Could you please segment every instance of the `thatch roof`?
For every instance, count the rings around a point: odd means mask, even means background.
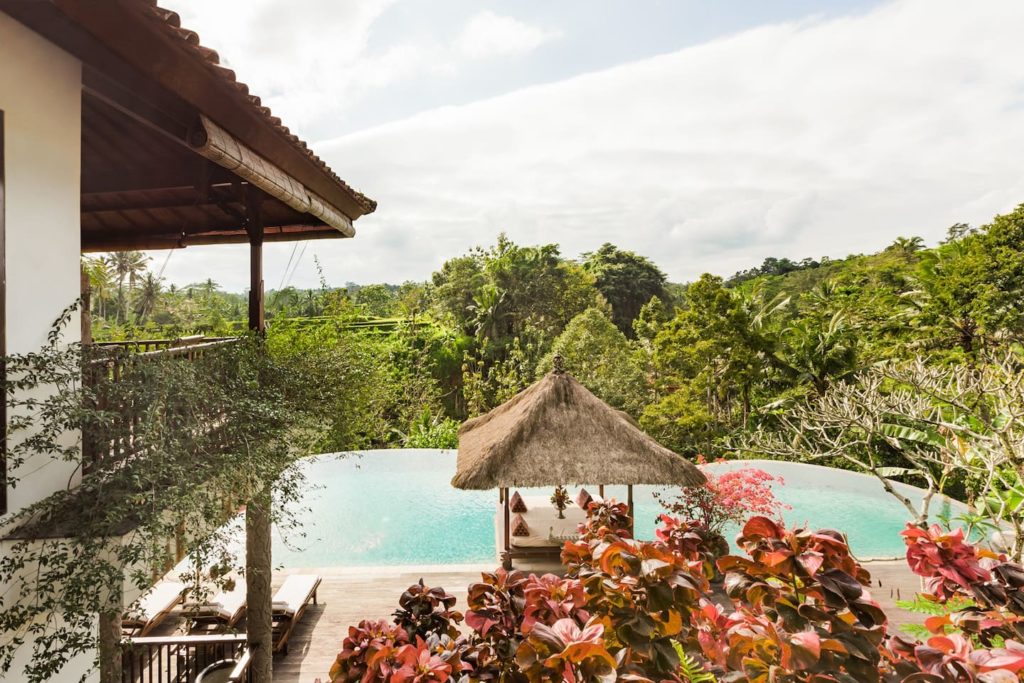
[[[570,375],[556,369],[538,382],[483,416],[467,421],[460,430],[457,469],[451,485],[463,489],[591,484],[622,485],[700,485],[707,480],[696,466],[658,443],[644,432],[625,414],[604,403]]]

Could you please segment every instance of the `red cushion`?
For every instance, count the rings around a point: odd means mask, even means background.
[[[521,514],[517,514],[512,518],[511,525],[512,535],[518,537],[530,536],[530,530]]]
[[[526,512],[527,508],[524,501],[518,491],[513,493],[510,499],[510,508],[512,512],[521,513]]]
[[[576,503],[581,509],[586,510],[589,504],[593,499],[591,495],[587,492],[585,488],[582,488],[576,498]]]

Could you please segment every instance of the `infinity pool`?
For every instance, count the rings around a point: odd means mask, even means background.
[[[454,451],[408,449],[368,451],[314,457],[302,464],[312,489],[305,497],[299,517],[308,536],[289,548],[275,536],[274,561],[288,567],[371,566],[409,564],[456,564],[496,562],[494,519],[497,491],[460,491],[449,486],[457,458]],[[789,524],[809,523],[816,528],[835,528],[847,534],[853,551],[862,558],[903,556],[903,544],[898,534],[904,527],[909,513],[871,476],[810,465],[771,461],[717,463],[707,467],[716,472],[751,464],[785,479],[785,485],[775,487],[776,497],[793,508],[782,515]],[[656,517],[662,511],[651,495],[656,487],[635,487],[636,531],[638,538],[653,538]],[[948,513],[960,504],[944,501],[932,503],[932,513]],[[606,495],[625,500],[625,487],[606,487]],[[900,485],[902,493],[919,500],[919,490]],[[535,489],[533,493],[551,493],[546,489]]]

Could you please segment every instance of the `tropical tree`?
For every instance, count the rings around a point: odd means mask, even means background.
[[[595,277],[595,285],[611,306],[613,323],[626,335],[632,337],[634,333],[632,324],[639,314],[642,307],[654,297],[658,297],[662,302],[670,300],[666,289],[667,277],[652,261],[631,251],[621,250],[609,243],[605,243],[596,251],[583,254],[583,269]]]
[[[127,279],[129,292],[133,289],[137,279],[145,270],[150,259],[142,251],[123,251],[121,252],[112,252],[106,257],[107,261],[117,280],[118,321],[122,323],[126,322],[128,310],[128,300],[125,293],[125,283]]]
[[[996,355],[982,355],[976,363],[950,367],[930,365],[925,358],[875,365],[865,371],[857,383],[837,383],[805,402],[793,402],[770,426],[744,437],[742,450],[756,456],[844,464],[879,478],[885,490],[905,506],[916,525],[926,525],[937,515],[931,504],[939,493],[955,493],[972,503],[991,528],[1001,527],[1013,533],[1007,546],[1016,560],[1024,553],[1024,373],[1019,355],[1012,351]],[[906,480],[925,489],[924,497],[909,497],[891,483]]]
[[[495,284],[488,283],[479,288],[473,295],[473,303],[467,307],[467,312],[473,312],[473,331],[478,340],[499,340],[508,336],[510,332],[511,312],[507,310],[510,297]]]
[[[163,289],[163,278],[158,277],[151,272],[147,272],[143,277],[139,288],[135,298],[135,308],[136,320],[141,324],[145,323],[147,318],[155,309],[160,299]]]
[[[553,359],[556,354],[563,358],[565,369],[585,386],[609,404],[638,416],[645,402],[645,378],[635,350],[622,332],[614,325],[605,312],[598,308],[590,308],[575,317],[553,343],[551,351],[539,364],[538,373],[548,372],[553,366]]]
[[[895,251],[909,257],[925,248],[925,244],[923,238],[915,236],[913,237],[907,237],[899,236],[886,250]]]
[[[759,307],[746,303],[738,293],[725,287],[721,278],[706,274],[686,289],[686,305],[671,322],[665,324],[654,340],[652,362],[656,378],[657,400],[645,409],[641,422],[679,449],[689,452],[710,448],[714,439],[746,423],[751,414],[755,389],[764,376],[771,340],[761,332],[765,316],[758,317],[751,312]]]
[[[819,395],[824,393],[832,382],[850,377],[857,368],[858,356],[858,342],[854,330],[848,325],[845,314],[841,311],[837,311],[830,316],[824,317],[814,316],[793,321],[784,331],[773,358],[775,362],[795,383],[810,385]]]
[[[102,320],[106,315],[106,305],[110,297],[113,284],[113,278],[109,262],[103,258],[84,258],[83,263],[89,282],[92,302],[94,306],[94,311]]]
[[[918,289],[904,297],[917,313],[917,322],[939,339],[951,339],[951,343],[971,355],[1005,337],[1020,339],[1024,329],[1024,313],[1021,309],[1020,302],[1024,287],[1024,205],[1020,205],[1013,212],[995,217],[994,221],[975,233],[960,224],[951,229],[951,238],[934,250],[924,254],[918,270]]]
[[[394,287],[386,284],[374,284],[360,287],[355,293],[353,299],[356,305],[361,307],[367,315],[378,317],[390,317],[396,314],[396,305]]]

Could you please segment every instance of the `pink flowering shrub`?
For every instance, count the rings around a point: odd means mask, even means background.
[[[678,495],[668,499],[658,495],[659,501],[671,514],[682,519],[701,523],[713,534],[721,535],[728,524],[740,524],[746,519],[753,516],[763,516],[778,520],[782,512],[790,508],[776,499],[772,485],[784,485],[784,479],[753,467],[744,467],[717,475],[705,470],[706,484],[699,486],[682,487]],[[705,465],[702,455],[697,462]]]

